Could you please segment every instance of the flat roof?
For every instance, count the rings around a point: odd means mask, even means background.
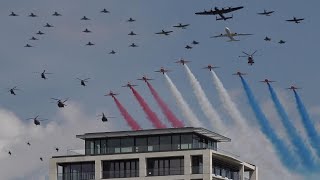
[[[87,133],[80,135],[76,135],[76,137],[84,140],[86,139],[107,138],[121,137],[140,136],[157,135],[172,134],[189,133],[193,133],[198,134],[217,141],[220,142],[229,142],[232,140],[231,139],[211,131],[200,127],[185,127],[181,128],[174,128],[154,129],[149,129],[133,131],[125,131],[105,132]]]

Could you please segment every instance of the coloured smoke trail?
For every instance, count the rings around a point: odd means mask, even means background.
[[[196,127],[203,127],[202,123],[199,120],[193,112],[187,103],[184,99],[179,91],[172,81],[169,76],[165,73],[164,75],[168,84],[169,88],[171,91],[175,99],[177,104],[181,111],[183,116],[188,120],[191,126]]]
[[[281,140],[272,128],[264,113],[263,113],[254,96],[249,86],[245,80],[242,76],[240,76],[242,84],[248,99],[250,105],[254,113],[259,125],[261,130],[264,134],[274,146],[275,149],[281,161],[289,170],[294,171],[298,169],[298,164],[295,158],[292,153],[288,148],[283,140]]]
[[[159,119],[155,113],[151,109],[139,93],[131,86],[130,88],[132,91],[135,97],[139,103],[143,110],[147,116],[147,118],[151,121],[152,125],[156,128],[166,128],[166,127]]]
[[[298,134],[297,130],[290,120],[289,117],[280,101],[275,91],[272,86],[268,83],[267,83],[271,98],[273,102],[278,114],[291,142],[294,146],[294,148],[293,148],[295,152],[302,161],[303,164],[307,169],[312,170],[316,167],[315,163],[313,160],[312,153],[304,143],[302,137]]]
[[[191,85],[195,95],[202,110],[206,116],[208,120],[209,120],[212,122],[211,124],[214,129],[219,132],[222,132],[222,129],[225,129],[222,123],[222,121],[219,115],[213,107],[211,103],[209,101],[207,97],[200,84],[191,71],[186,64],[184,66],[189,79]]]
[[[294,89],[294,94],[298,110],[302,120],[302,123],[310,140],[310,143],[316,152],[318,157],[320,157],[320,135],[318,134],[313,122],[309,116],[309,115],[301,99],[295,90]]]
[[[127,122],[129,126],[130,126],[132,130],[141,130],[141,127],[139,125],[132,117],[123,106],[118,100],[116,97],[113,97],[116,104],[120,112],[124,118]]]
[[[183,127],[185,127],[184,126],[183,122],[178,119],[173,113],[167,105],[161,98],[157,92],[149,82],[147,80],[147,85],[151,93],[159,106],[166,117],[172,125],[172,127],[177,127],[175,128]]]

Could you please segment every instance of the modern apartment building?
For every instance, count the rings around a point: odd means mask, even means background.
[[[64,156],[55,156],[50,159],[50,180],[94,180],[111,179],[148,180],[156,179],[159,180],[226,180],[230,179],[235,180],[258,180],[258,169],[255,165],[244,162],[235,157],[219,151],[218,148],[218,143],[232,141],[228,138],[203,128],[186,127],[184,128],[150,129],[146,130],[132,131],[107,132],[89,133],[75,136],[85,141],[85,153],[80,155]]]

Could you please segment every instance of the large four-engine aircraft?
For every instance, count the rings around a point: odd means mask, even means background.
[[[225,20],[233,18],[233,16],[229,16],[229,17],[224,16],[224,14],[226,14],[243,8],[243,6],[238,6],[240,7],[235,7],[223,8],[219,9],[218,7],[215,7],[214,10],[212,9],[208,11],[205,10],[201,12],[197,12],[194,14],[199,15],[219,15],[220,17],[221,18],[216,17],[216,20]]]

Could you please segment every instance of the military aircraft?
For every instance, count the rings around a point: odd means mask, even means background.
[[[27,44],[23,47],[34,47],[32,45],[28,44]]]
[[[53,27],[55,26],[48,24],[50,23],[45,23],[47,24],[43,27]]]
[[[46,70],[43,70],[43,72],[33,72],[36,73],[40,73],[41,74],[41,78],[45,80],[47,79],[46,74],[53,74],[51,73],[46,72]]]
[[[135,36],[133,35],[138,35],[132,31],[127,35]]]
[[[271,37],[270,39],[267,35],[264,39],[266,41],[271,41]]]
[[[297,24],[301,23],[302,20],[303,22],[304,18],[299,18],[293,17],[293,19],[285,20],[289,22],[293,22]]]
[[[56,152],[60,151],[59,150],[59,148],[57,147],[55,147]]]
[[[103,113],[102,114],[97,116],[97,117],[101,117],[101,121],[103,122],[107,122],[108,120],[108,118],[116,118],[114,117],[109,116],[111,117],[104,116],[106,115]]]
[[[40,157],[40,161],[43,161],[43,159],[44,158]]]
[[[199,44],[199,42],[194,40],[193,39],[192,44],[195,45]]]
[[[194,47],[187,45],[184,47],[187,49],[192,49]]]
[[[12,154],[11,151],[8,151],[8,153],[11,157]]]
[[[243,54],[245,54],[245,56],[238,56],[241,57],[247,57],[248,63],[248,64],[253,65],[254,63],[253,55],[257,52],[257,50],[255,51],[251,54],[245,53],[247,52],[242,51]]]
[[[84,31],[81,32],[87,33],[91,33],[91,31],[86,28]]]
[[[76,79],[80,80],[80,84],[83,86],[86,86],[86,84],[90,78],[83,79],[77,78]]]
[[[29,39],[31,40],[39,40],[33,36],[33,37]]]
[[[17,90],[21,90],[16,88],[18,87],[16,86],[14,86],[14,87],[8,90],[9,93],[10,91],[10,94],[15,95],[16,95],[15,91]]]
[[[133,42],[130,46],[129,44],[129,47],[137,47],[139,46],[134,43]]]
[[[269,16],[273,13],[275,12],[273,11],[269,11],[265,10],[262,12],[256,14],[261,15]]]
[[[241,76],[246,75],[248,74],[245,73],[237,72],[231,75],[237,75],[241,77]]]
[[[295,91],[295,90],[300,89],[302,89],[294,86],[290,86],[289,88],[285,88],[287,89]]]
[[[184,24],[180,23],[177,25],[172,26],[176,28],[186,29],[186,27],[187,27],[191,24]]]
[[[111,13],[109,11],[104,8],[102,11],[99,12],[103,13]]]
[[[128,22],[132,22],[136,21],[136,20],[130,17],[127,21]]]
[[[57,102],[57,106],[60,108],[62,108],[68,105],[65,104],[66,100],[67,102],[69,98],[67,98],[64,100],[59,99],[55,98],[51,98],[52,100],[56,100]]]
[[[155,71],[155,72],[159,72],[163,74],[167,72],[170,72],[170,70],[167,70],[162,67],[161,66],[160,70]]]
[[[43,121],[49,120],[47,119],[40,119],[38,114],[36,117],[25,119],[28,120],[33,120],[33,123],[37,126],[41,124],[40,122]]]
[[[51,15],[54,16],[63,16],[60,14],[61,13],[55,12]]]
[[[192,61],[188,61],[181,58],[180,60],[175,62],[175,63],[179,63],[183,65]]]
[[[170,35],[170,33],[174,32],[172,31],[167,31],[163,30],[154,34],[165,35],[167,35],[165,36]]]
[[[281,40],[277,43],[282,44],[286,43],[286,41],[282,40]]]
[[[209,66],[208,64],[205,68],[204,66],[203,69],[209,69],[207,70],[212,71],[212,69],[219,68],[219,67],[211,65],[210,63]]]
[[[229,38],[228,42],[237,41],[241,41],[239,40],[234,39],[235,36],[241,36],[254,35],[252,34],[246,34],[236,33],[232,33],[228,27],[225,27],[226,34],[222,34],[215,36],[209,37],[212,38],[223,37],[227,37]]]
[[[138,85],[131,84],[129,81],[127,84],[122,86],[123,87],[127,87],[131,88]]]
[[[113,49],[110,53],[109,51],[109,54],[116,54],[116,53]]]
[[[27,16],[32,17],[36,17],[38,16],[33,13],[29,13],[31,14]]]
[[[240,7],[235,7],[223,8],[219,9],[218,7],[215,7],[214,10],[212,9],[208,11],[204,10],[203,12],[197,12],[194,14],[199,15],[219,15],[220,17],[221,18],[216,17],[216,20],[225,20],[233,18],[233,16],[227,17],[223,15],[226,14],[243,8],[243,6],[238,6]]]
[[[275,81],[271,81],[273,80],[264,79],[266,80],[260,81],[260,82],[269,84],[273,82],[277,82]]]
[[[46,34],[44,33],[40,31],[39,31],[35,34],[40,35]]]
[[[85,16],[84,16],[79,20],[91,20]]]
[[[27,145],[30,146],[31,146],[30,142],[27,142]]]
[[[92,46],[96,44],[94,44],[89,41],[86,45],[87,46]]]
[[[107,94],[103,96],[110,96],[114,98],[115,96],[120,95],[118,93],[114,93],[111,91]]]
[[[10,12],[12,13],[8,16],[19,16],[19,15],[13,12]]]
[[[138,80],[145,81],[146,82],[150,80],[154,80],[155,79],[147,78],[145,75],[141,78],[136,79]]]

